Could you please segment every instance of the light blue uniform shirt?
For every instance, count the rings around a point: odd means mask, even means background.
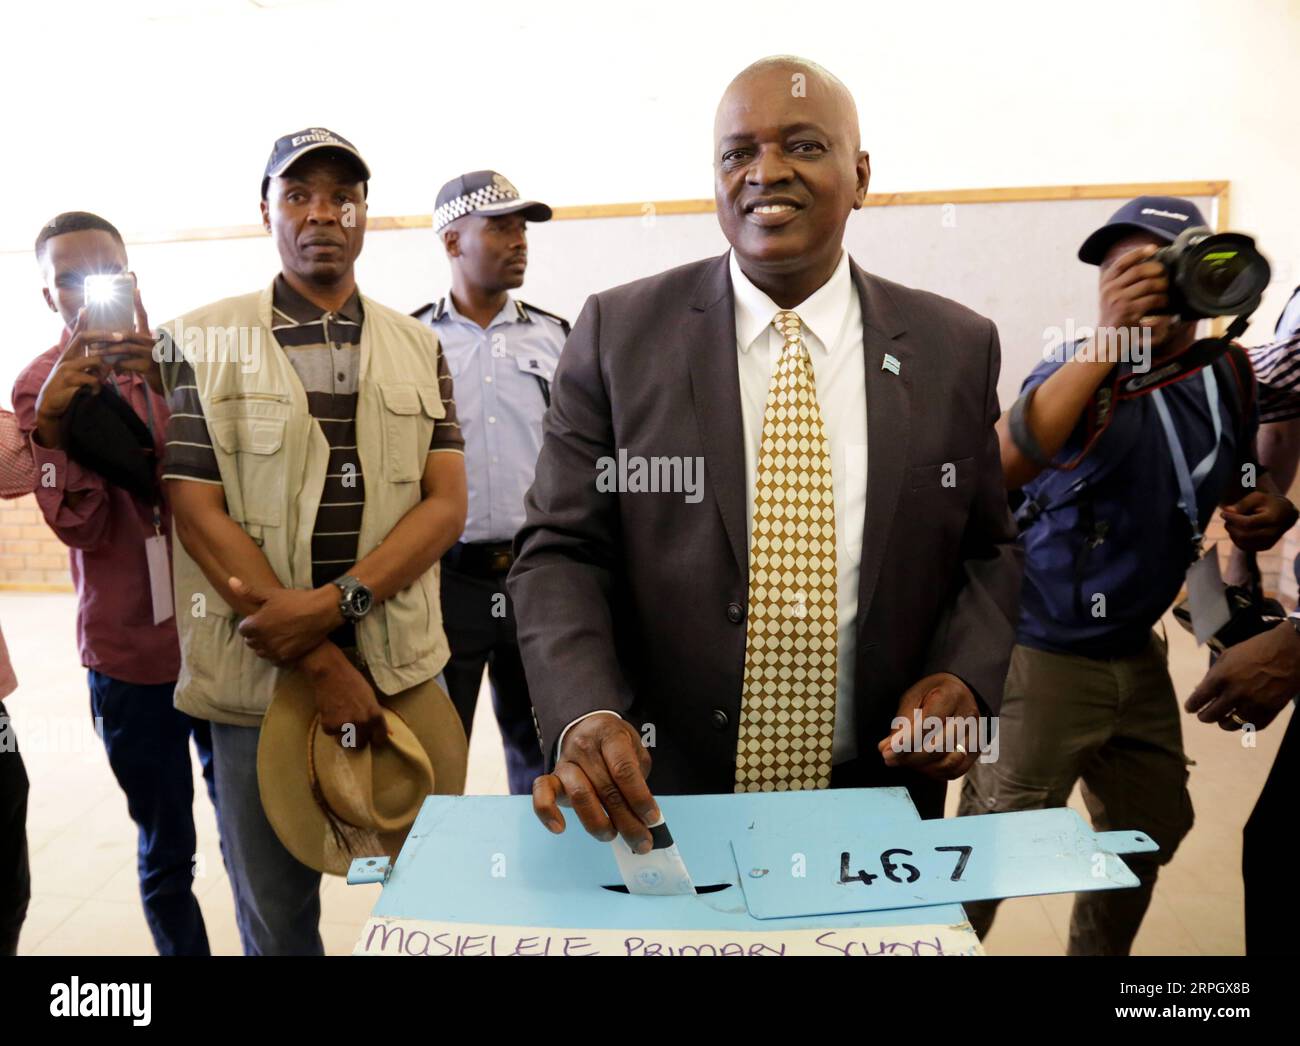
[[[453,393],[465,446],[465,463],[468,487],[468,514],[462,542],[510,542],[525,521],[524,497],[532,482],[542,442],[542,424],[549,388],[567,334],[560,320],[510,297],[486,329],[458,313],[450,296],[413,314],[431,327],[438,337],[453,380]]]

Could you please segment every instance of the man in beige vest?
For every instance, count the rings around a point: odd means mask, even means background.
[[[436,338],[428,328],[359,294],[353,270],[364,240],[369,169],[351,143],[320,127],[277,140],[262,183],[262,217],[279,250],[283,270],[266,290],[217,302],[173,322],[160,345],[172,409],[165,470],[176,526],[174,578],[183,663],[176,690],[176,707],[212,723],[222,843],[234,890],[241,938],[247,954],[319,954],[319,873],[300,863],[280,843],[262,810],[256,775],[258,728],[283,671],[298,670],[310,678],[324,729],[345,744],[383,743],[387,731],[374,687],[389,695],[435,678],[449,659],[438,595],[438,560],[462,532],[466,513],[466,481],[451,384]]]

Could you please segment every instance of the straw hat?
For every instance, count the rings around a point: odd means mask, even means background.
[[[300,672],[283,672],[261,727],[257,759],[258,782],[265,815],[282,843],[300,862],[325,873],[345,875],[353,857],[385,855],[396,857],[428,794],[463,794],[469,748],[459,715],[447,694],[433,679],[389,697],[375,690],[391,732],[386,744],[348,749],[322,729],[310,682]]]

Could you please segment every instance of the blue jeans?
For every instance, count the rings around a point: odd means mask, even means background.
[[[193,735],[210,798],[215,803],[211,741],[207,723],[191,718],[173,707],[174,683],[150,685],[132,684],[110,678],[92,669],[88,673],[92,716],[102,721],[102,737],[113,774],[126,796],[129,814],[138,827],[138,872],[145,917],[160,955],[209,955],[209,947],[203,917],[193,890],[193,864],[197,846],[193,815],[194,794],[189,742]]]
[[[319,932],[321,874],[298,861],[282,844],[264,815],[257,778],[257,751],[260,728],[213,723],[211,727],[213,753],[216,765],[218,823],[235,901],[236,919],[245,955],[323,955],[323,945]]]

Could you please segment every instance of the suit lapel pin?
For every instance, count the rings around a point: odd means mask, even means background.
[[[887,352],[884,356],[881,370],[887,370],[896,375],[900,374],[900,363],[898,359]]]

